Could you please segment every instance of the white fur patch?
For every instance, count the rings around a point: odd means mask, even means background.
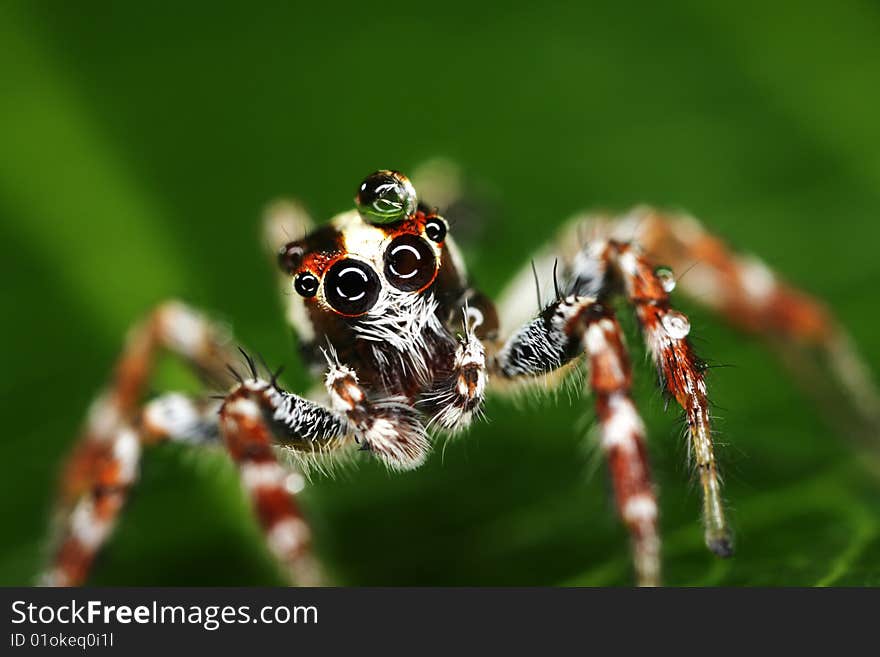
[[[84,496],[77,504],[71,515],[71,533],[86,549],[95,550],[101,546],[109,534],[112,528],[111,523],[101,519],[96,515],[92,499]]]
[[[325,386],[330,398],[332,409],[344,413],[353,410],[356,405],[364,402],[364,394],[359,386],[356,373],[351,369],[343,365],[331,364],[325,377]]]
[[[259,405],[251,399],[243,398],[239,398],[229,402],[226,406],[227,413],[247,418],[256,419],[261,416]]]
[[[739,280],[751,300],[760,303],[770,297],[776,288],[776,280],[774,275],[768,267],[758,260],[753,258],[740,260]]]
[[[270,548],[275,554],[285,558],[302,547],[309,539],[310,534],[307,525],[301,520],[297,518],[289,518],[276,523],[269,532],[267,536],[267,541]]]
[[[657,506],[655,500],[650,496],[646,494],[641,494],[632,496],[625,504],[622,514],[625,521],[633,523],[644,522],[651,522],[655,520],[657,516]]]
[[[90,432],[99,440],[107,440],[109,436],[112,436],[121,419],[116,405],[111,402],[107,393],[103,393],[92,403],[89,409],[87,423]]]
[[[388,467],[399,470],[408,470],[417,468],[426,460],[430,447],[424,428],[413,416],[397,415],[393,421],[389,418],[394,411],[395,402],[383,402],[385,409],[378,404],[375,409],[389,413],[389,417],[374,416],[363,430],[359,432],[362,440],[366,442],[372,452],[383,460]]]
[[[617,381],[623,381],[627,378],[618,353],[612,350],[608,335],[614,333],[617,329],[610,319],[604,318],[588,326],[584,336],[584,342],[585,350],[591,358],[603,358],[605,366],[613,368],[611,375]]]
[[[250,491],[254,491],[261,488],[271,488],[283,486],[286,473],[279,464],[272,462],[256,463],[246,462],[240,467],[241,479],[245,487]]]
[[[113,448],[113,455],[119,464],[119,475],[120,483],[125,484],[129,484],[136,480],[141,451],[140,443],[136,433],[130,428],[124,428],[117,436]]]
[[[198,423],[200,419],[198,410],[190,398],[178,393],[170,393],[152,401],[145,406],[143,413],[143,420],[148,430],[152,433],[174,437],[184,437],[191,431],[192,427]]]
[[[159,315],[160,329],[170,349],[190,359],[195,359],[205,352],[205,347],[209,340],[209,330],[204,318],[181,303],[173,302],[162,307]]]
[[[638,276],[639,268],[638,260],[635,254],[628,250],[619,255],[618,262],[622,270],[628,275],[633,277]]]
[[[644,435],[644,425],[631,400],[626,396],[619,394],[610,395],[609,401],[610,417],[602,426],[602,446],[606,451],[612,448],[619,448],[625,450],[634,450],[636,446],[636,437]]]

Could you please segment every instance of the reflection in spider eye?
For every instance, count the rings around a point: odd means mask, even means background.
[[[303,247],[295,242],[291,242],[281,247],[278,253],[278,263],[283,272],[292,273],[298,269],[302,262],[304,251]]]
[[[294,288],[298,294],[306,298],[313,297],[317,293],[319,282],[316,276],[309,271],[298,273],[294,280]]]
[[[439,244],[444,240],[448,230],[445,220],[438,216],[428,218],[426,222],[425,227],[425,235],[434,242]]]
[[[360,261],[346,258],[337,262],[331,266],[324,278],[324,296],[332,308],[340,314],[347,316],[357,316],[368,312],[373,306],[378,298],[380,287],[380,282],[378,276],[372,268]]]
[[[384,273],[389,282],[397,288],[404,291],[417,291],[423,289],[433,281],[437,271],[437,265],[434,253],[428,244],[418,236],[406,234],[394,239],[386,249]]]
[[[407,177],[395,171],[384,170],[373,173],[364,180],[359,187],[355,200],[362,218],[369,223],[376,224],[387,224],[402,220],[411,214],[416,208],[417,203],[415,190]]]

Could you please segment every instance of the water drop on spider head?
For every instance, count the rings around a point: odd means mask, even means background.
[[[670,293],[676,288],[676,281],[673,270],[669,267],[665,266],[660,266],[655,269],[655,275],[658,279],[662,287],[666,293]]]
[[[661,322],[664,329],[669,336],[674,339],[683,339],[690,333],[690,323],[687,317],[682,313],[675,311],[670,311],[663,316]]]

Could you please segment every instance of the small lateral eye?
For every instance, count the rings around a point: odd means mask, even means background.
[[[428,238],[437,243],[442,243],[447,234],[448,230],[445,220],[438,216],[428,217],[425,226],[425,234]]]
[[[294,280],[294,288],[297,293],[303,297],[309,298],[316,295],[319,285],[319,280],[312,272],[305,271],[297,274]]]
[[[354,317],[361,315],[369,311],[375,304],[378,298],[381,284],[375,271],[368,265],[358,260],[345,258],[333,264],[324,277],[324,297],[331,307],[338,313],[345,316]]]
[[[303,247],[295,242],[291,242],[281,247],[278,253],[278,263],[283,272],[292,273],[298,269],[301,265],[304,253]]]
[[[435,278],[437,271],[437,265],[434,252],[425,240],[410,234],[406,234],[395,238],[386,249],[384,258],[385,262],[384,273],[389,282],[398,289],[404,291],[419,291],[428,286]]]
[[[416,210],[417,204],[416,192],[412,184],[407,177],[397,171],[383,170],[373,173],[364,179],[358,189],[355,200],[360,215],[366,222],[379,225],[397,222],[404,219]]]

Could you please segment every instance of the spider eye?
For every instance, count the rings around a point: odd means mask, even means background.
[[[425,235],[433,241],[439,244],[444,240],[447,234],[448,230],[446,222],[439,216],[429,217],[425,226]]]
[[[407,234],[396,238],[389,245],[385,253],[385,263],[384,272],[387,279],[397,288],[403,291],[417,291],[425,288],[434,280],[437,270],[437,265],[434,253],[428,243],[416,236]]]
[[[355,199],[358,211],[366,222],[373,224],[387,224],[402,220],[411,214],[417,207],[416,191],[407,177],[395,171],[383,170],[374,173],[364,179],[358,189]]]
[[[302,246],[294,242],[291,242],[281,247],[278,253],[278,263],[282,271],[289,273],[297,270],[301,265],[304,253]]]
[[[301,272],[294,278],[294,290],[300,295],[307,298],[315,296],[317,292],[319,284],[318,278],[310,272]]]
[[[347,316],[359,316],[369,311],[375,304],[378,298],[381,284],[375,271],[364,263],[357,260],[347,258],[336,262],[331,266],[324,278],[324,295],[327,301],[334,310],[340,314]]]

